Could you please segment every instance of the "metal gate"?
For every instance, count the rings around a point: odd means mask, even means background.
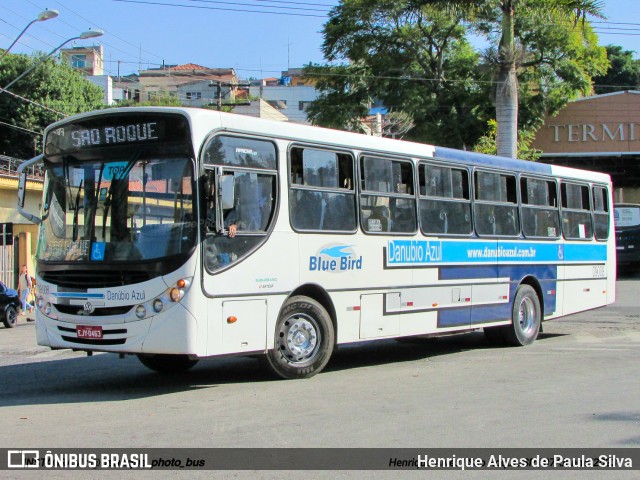
[[[13,248],[19,244],[16,237],[13,245],[0,246],[0,279],[8,288],[16,288],[17,284],[15,269],[15,256],[18,252],[18,248]]]

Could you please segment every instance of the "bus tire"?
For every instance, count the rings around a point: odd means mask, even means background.
[[[539,297],[534,289],[530,285],[522,284],[517,288],[512,308],[512,324],[508,326],[504,331],[504,339],[509,345],[518,346],[524,346],[533,343],[536,339],[539,333],[541,325],[541,310]]]
[[[185,371],[193,367],[199,361],[197,360],[191,359],[186,355],[152,354],[136,354],[141,363],[150,369],[160,373],[177,373]]]
[[[3,320],[3,322],[6,328],[14,328],[17,324],[17,320],[18,316],[15,307],[12,305],[8,305],[5,309]]]
[[[269,350],[266,355],[267,362],[272,372],[285,379],[294,379],[309,378],[318,373],[325,367],[329,360],[333,351],[335,339],[334,329],[329,315],[324,307],[315,300],[302,296],[295,296],[286,301],[277,320],[275,332],[274,348]]]

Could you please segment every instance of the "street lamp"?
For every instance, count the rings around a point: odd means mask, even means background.
[[[32,20],[22,31],[9,47],[0,54],[0,61],[3,59],[26,31],[33,23],[40,21],[45,21],[57,17],[60,13],[56,10],[48,10],[48,9],[41,12],[36,19]]]
[[[4,91],[6,91],[14,84],[33,70],[62,47],[66,44],[74,40],[82,39],[86,39],[98,37],[103,35],[105,31],[99,30],[88,30],[75,37],[66,40],[52,50],[46,55],[24,72],[4,87],[0,87],[0,95]]]

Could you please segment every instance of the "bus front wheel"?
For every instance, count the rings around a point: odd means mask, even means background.
[[[325,367],[329,360],[333,350],[335,338],[334,328],[329,315],[321,304],[310,298],[301,296],[297,296],[289,299],[283,306],[276,325],[274,347],[267,352],[267,362],[272,371],[279,376],[285,379],[309,378],[318,373]]]
[[[528,345],[534,342],[538,336],[541,324],[541,311],[540,300],[534,288],[529,285],[523,284],[517,288],[512,308],[512,324],[507,326],[503,332],[504,339],[508,344],[518,346]]]
[[[152,370],[162,373],[177,373],[185,371],[193,367],[198,361],[191,359],[186,355],[151,354],[138,354],[137,356],[141,363]]]

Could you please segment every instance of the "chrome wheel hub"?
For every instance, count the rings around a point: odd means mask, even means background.
[[[530,333],[534,330],[536,321],[536,309],[534,303],[531,298],[525,297],[521,301],[519,309],[519,321],[521,329],[524,333]]]
[[[291,362],[302,362],[314,356],[318,349],[320,342],[319,331],[316,323],[310,316],[298,314],[292,316],[282,323],[279,333],[279,347],[282,354]]]

